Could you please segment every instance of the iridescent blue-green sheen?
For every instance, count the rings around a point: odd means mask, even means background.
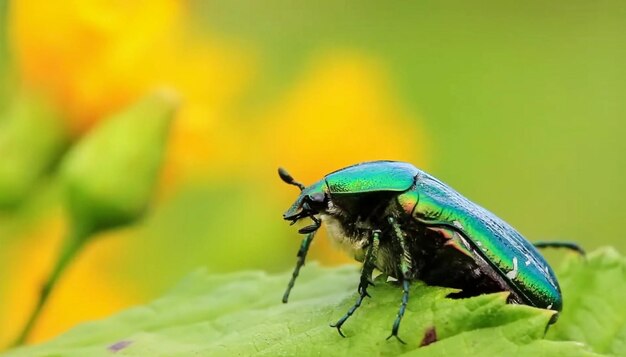
[[[368,192],[381,191],[402,192],[407,190],[415,183],[415,177],[419,171],[412,165],[407,163],[388,161],[376,161],[377,164],[373,165],[369,163],[353,165],[329,174],[325,178],[331,194],[355,194]]]
[[[422,220],[442,223],[460,232],[483,258],[498,271],[505,280],[510,282],[511,287],[529,304],[558,311],[562,310],[562,298],[556,277],[550,266],[532,244],[507,223],[487,210],[469,200],[445,184],[421,170],[417,176],[415,189],[418,193],[418,200],[413,212],[413,216]]]
[[[324,179],[323,179],[305,188],[301,193],[296,201],[292,205],[284,214],[284,217],[288,217],[296,215],[301,210],[303,201],[306,196],[311,195],[315,193],[324,193],[327,189],[326,183]]]

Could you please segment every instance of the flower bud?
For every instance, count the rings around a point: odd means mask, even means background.
[[[59,114],[45,101],[40,97],[27,93],[23,93],[13,98],[8,110],[0,115],[0,208],[9,208],[21,202],[36,185],[38,181],[53,165],[58,159],[67,143],[67,134]]]
[[[173,93],[161,91],[148,96],[121,112],[104,121],[90,132],[70,151],[62,164],[61,176],[68,207],[75,228],[82,232],[81,236],[86,237],[89,233],[130,223],[140,218],[151,199],[165,149],[169,125],[175,113],[178,102]]]

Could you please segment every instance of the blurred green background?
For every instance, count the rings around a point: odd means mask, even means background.
[[[31,343],[47,339],[82,321],[97,318],[157,296],[191,270],[204,265],[216,273],[244,269],[287,270],[294,264],[299,240],[295,230],[280,219],[298,191],[279,182],[275,167],[285,165],[296,178],[308,184],[332,170],[360,161],[379,159],[407,160],[426,170],[515,226],[530,240],[563,239],[579,242],[589,250],[611,244],[624,251],[620,222],[626,219],[624,179],[626,172],[626,4],[622,1],[489,1],[478,3],[462,1],[370,2],[344,1],[192,1],[70,2],[58,6],[41,0],[0,1],[0,156],[0,163],[21,162],[0,170],[0,174],[33,178],[19,196],[10,184],[0,188],[0,202],[6,197],[0,215],[0,346],[14,338],[29,310],[66,232],[67,220],[57,178],[57,164],[65,152],[110,115],[124,109],[155,88],[168,87],[179,93],[182,105],[171,129],[165,161],[151,208],[143,219],[130,226],[100,234],[69,269],[35,329]],[[7,129],[19,104],[45,118],[45,123],[32,124],[28,132]],[[349,261],[318,237],[310,257],[331,265]],[[2,153],[8,133],[18,132],[22,150]]]

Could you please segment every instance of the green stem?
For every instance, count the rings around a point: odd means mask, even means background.
[[[12,345],[14,347],[24,344],[38,319],[50,295],[64,271],[78,254],[89,234],[90,230],[84,229],[77,229],[80,227],[75,227],[67,236],[53,270],[44,284],[41,289],[37,303],[21,333]]]

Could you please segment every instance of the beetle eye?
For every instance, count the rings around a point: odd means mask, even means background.
[[[308,195],[307,198],[309,205],[312,209],[318,211],[323,209],[326,208],[326,195],[323,193],[313,193],[315,194]]]
[[[325,194],[321,193],[315,193],[311,195],[309,195],[311,202],[318,203],[323,203],[325,200]]]

